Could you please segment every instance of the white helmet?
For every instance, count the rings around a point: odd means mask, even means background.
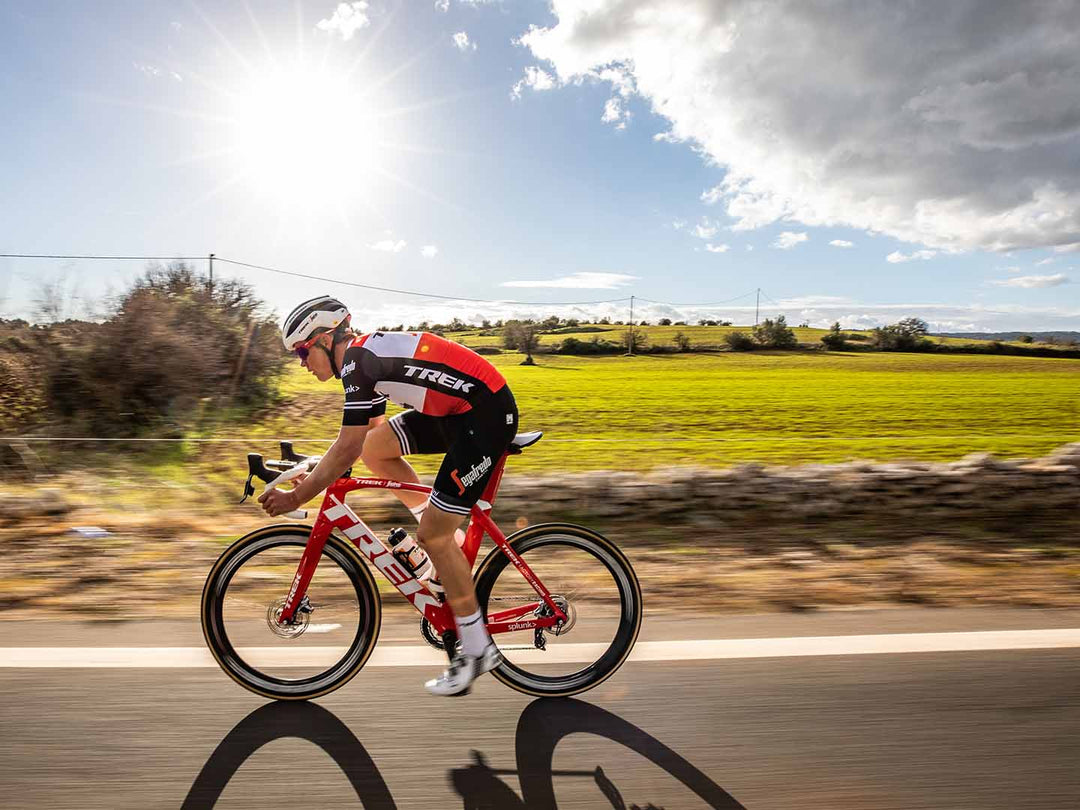
[[[332,330],[347,322],[351,316],[345,305],[333,297],[323,295],[299,304],[283,320],[281,329],[283,342],[286,350],[291,351],[296,344],[310,339],[318,330]]]

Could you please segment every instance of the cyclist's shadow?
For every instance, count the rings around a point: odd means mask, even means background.
[[[746,810],[740,803],[691,763],[642,729],[599,707],[574,699],[541,699],[534,700],[524,711],[518,721],[515,743],[521,798],[500,779],[500,775],[516,773],[489,767],[481,753],[473,750],[474,763],[466,768],[451,770],[451,778],[455,789],[464,801],[464,810],[557,810],[553,784],[555,776],[588,776],[594,780],[599,791],[614,810],[628,810],[618,789],[598,765],[594,770],[558,771],[552,769],[554,752],[559,742],[569,734],[588,733],[616,742],[644,757],[670,774],[716,810]],[[661,810],[650,803],[645,809],[631,804],[631,810]]]
[[[598,765],[594,770],[564,772],[551,769],[557,744],[569,734],[588,733],[619,743],[664,769],[716,810],[745,810],[742,805],[691,763],[642,729],[603,709],[575,699],[540,699],[533,701],[520,715],[515,736],[517,771],[490,769],[481,753],[473,751],[474,764],[449,771],[451,783],[463,801],[463,810],[557,810],[553,781],[556,776],[586,776],[594,780],[599,791],[614,810],[628,810],[619,790]],[[272,702],[257,709],[240,721],[216,748],[196,778],[182,806],[182,810],[212,809],[235,773],[258,749],[279,738],[293,737],[308,740],[323,749],[340,766],[365,810],[397,810],[390,790],[366,748],[340,719],[328,710],[314,703]],[[521,797],[498,776],[516,772],[521,788]],[[655,810],[651,804],[644,810]]]
[[[212,809],[238,768],[259,749],[268,743],[281,738],[295,737],[307,740],[322,748],[337,764],[350,782],[365,810],[397,810],[390,792],[377,767],[362,744],[343,722],[328,710],[314,703],[273,702],[264,705],[248,715],[235,726],[216,748],[196,778],[182,806],[182,810]]]

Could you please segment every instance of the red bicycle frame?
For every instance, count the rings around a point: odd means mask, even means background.
[[[383,479],[350,477],[339,479],[327,489],[317,518],[312,529],[279,620],[283,624],[291,622],[313,577],[324,547],[333,529],[338,529],[402,594],[431,624],[439,635],[455,629],[454,617],[449,605],[439,599],[398,562],[389,549],[345,502],[346,493],[360,489],[395,489],[430,495],[432,487]],[[481,499],[471,510],[463,551],[471,569],[475,562],[484,534],[488,535],[510,560],[538,595],[537,601],[487,615],[487,628],[490,634],[551,627],[568,619],[543,584],[509,544],[506,537],[489,516],[503,474],[507,453],[499,461]],[[550,610],[550,615],[526,617],[540,608],[541,602]]]

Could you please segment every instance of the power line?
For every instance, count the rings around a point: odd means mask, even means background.
[[[0,254],[0,258],[58,259],[115,260],[142,260],[165,261],[197,261],[206,259],[206,256],[191,257],[175,256],[113,256],[91,255],[65,255],[43,254]]]
[[[706,307],[718,306],[742,299],[754,294],[755,291],[750,291],[733,298],[715,302],[697,303],[680,303],[660,301],[638,297],[637,300],[661,305],[687,307],[695,306]]]
[[[547,306],[584,305],[621,302],[629,300],[629,297],[602,300],[557,302],[530,302],[494,299],[473,298],[398,289],[385,287],[291,271],[287,271],[271,267],[242,262],[216,256],[217,261],[278,274],[315,280],[372,290],[421,297],[478,303],[496,303],[522,305]]]
[[[392,288],[297,272],[220,257],[215,254],[210,254],[212,280],[212,264],[214,260],[242,267],[260,270],[277,274],[396,294],[443,300],[528,306],[568,306],[628,302],[629,297],[599,300],[581,301],[547,301],[533,302],[499,299],[487,299],[448,295]],[[207,260],[208,256],[187,257],[75,255],[41,254],[0,254],[0,258],[109,260],[180,261],[198,261]]]

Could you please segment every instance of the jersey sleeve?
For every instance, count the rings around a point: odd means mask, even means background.
[[[346,350],[341,370],[341,378],[345,394],[342,424],[346,426],[360,426],[367,425],[371,419],[383,415],[386,409],[386,397],[376,392],[375,387],[378,380],[377,366],[379,360],[370,351],[360,346],[353,345]]]

